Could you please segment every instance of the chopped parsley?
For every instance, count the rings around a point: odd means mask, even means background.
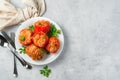
[[[34,32],[34,26],[32,24],[30,27],[29,25],[29,30],[32,30],[30,31]]]
[[[19,53],[22,54],[22,53],[25,54],[26,52],[26,47],[25,46],[21,46],[23,47],[19,48]]]

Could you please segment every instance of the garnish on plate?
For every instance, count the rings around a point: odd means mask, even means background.
[[[26,52],[26,48],[27,47],[23,46],[19,49],[20,54],[23,54],[21,53],[25,54]]]
[[[50,31],[48,32],[48,36],[51,37],[57,37],[59,35],[57,34],[61,34],[61,30],[58,30],[53,23],[52,25],[51,23],[50,27]]]
[[[42,70],[40,70],[40,74],[41,74],[46,77],[50,77],[49,76],[51,73],[52,72],[50,68],[48,68],[47,64],[45,67],[44,66]]]
[[[32,24],[30,27],[29,25],[29,29],[33,32],[34,32],[34,26]]]

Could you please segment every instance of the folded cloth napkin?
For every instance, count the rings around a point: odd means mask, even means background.
[[[23,9],[15,7],[14,5],[10,3],[10,0],[2,0],[4,1],[0,2],[0,30],[2,30],[6,27],[12,26],[13,25],[18,24],[30,18],[40,16],[44,13],[45,9],[45,7],[44,0],[22,0],[22,1],[27,7]]]

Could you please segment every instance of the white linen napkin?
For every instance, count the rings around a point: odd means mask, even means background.
[[[3,30],[4,28],[9,27],[13,25],[18,24],[30,18],[40,16],[44,13],[45,9],[45,5],[44,0],[22,0],[22,1],[27,7],[23,9],[15,7],[14,5],[10,3],[10,0],[2,0],[4,1],[0,2],[0,30]]]

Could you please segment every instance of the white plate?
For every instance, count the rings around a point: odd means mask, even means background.
[[[44,65],[49,63],[53,61],[60,55],[64,45],[64,39],[63,32],[61,32],[61,35],[60,33],[58,37],[60,41],[60,46],[61,44],[60,48],[56,54],[52,54],[44,56],[45,57],[41,60],[35,61],[30,58],[27,54],[20,54],[20,56],[28,62],[35,65]],[[18,29],[16,33],[15,43],[17,51],[19,52],[19,48],[23,47],[22,46],[19,42],[18,37],[19,34],[22,29],[27,28],[29,27],[27,26],[30,26],[34,24],[34,22],[36,22],[38,20],[44,20],[42,19],[50,21],[52,23],[56,26],[56,28],[61,30],[62,31],[59,25],[57,24],[53,21],[47,18],[43,17],[35,17],[37,18],[32,18],[22,23]]]

